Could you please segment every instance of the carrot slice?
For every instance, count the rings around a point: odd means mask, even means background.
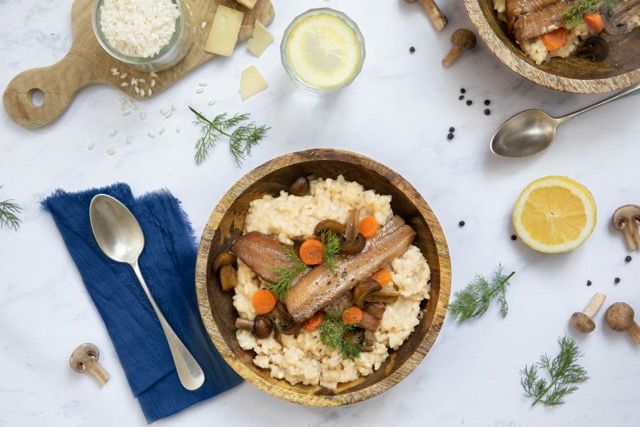
[[[378,230],[379,226],[377,221],[374,216],[366,216],[359,222],[358,227],[358,231],[366,238],[370,238],[374,236]]]
[[[257,314],[266,314],[272,311],[276,304],[276,299],[272,292],[266,289],[260,289],[252,295],[252,303],[253,307]]]
[[[377,282],[382,286],[388,285],[391,282],[392,278],[392,271],[386,268],[382,268],[371,276],[371,278]]]
[[[317,265],[322,263],[323,259],[323,246],[320,240],[316,239],[308,239],[302,243],[299,250],[300,258],[306,265]]]
[[[342,320],[345,325],[357,324],[361,322],[363,318],[363,312],[360,308],[356,306],[352,306],[344,311],[341,316]]]
[[[567,41],[568,35],[568,29],[562,27],[548,33],[542,35],[542,40],[546,48],[550,51],[554,51],[559,49],[565,45]]]
[[[317,312],[310,318],[303,323],[303,328],[307,331],[311,332],[316,330],[317,329],[323,324],[324,320],[324,316],[322,312]]]
[[[599,33],[604,30],[604,23],[602,18],[600,14],[596,13],[588,13],[583,16],[583,20],[592,31]]]

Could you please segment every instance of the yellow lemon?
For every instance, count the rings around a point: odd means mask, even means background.
[[[522,241],[535,250],[545,253],[559,253],[571,251],[583,244],[593,232],[596,222],[596,206],[592,195],[586,187],[579,183],[566,177],[556,176],[549,176],[532,181],[522,192],[518,198],[513,213],[513,222],[516,232]]]

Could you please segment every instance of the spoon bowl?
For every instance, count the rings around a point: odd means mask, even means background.
[[[490,147],[492,152],[503,157],[524,157],[530,155],[536,154],[546,149],[553,141],[555,137],[557,128],[560,122],[543,111],[535,109],[523,111],[513,116],[502,124],[492,138]]]
[[[138,222],[128,208],[116,199],[103,193],[93,198],[90,205],[90,221],[95,238],[101,250],[111,259],[117,262],[130,264],[136,261],[142,252],[145,242],[142,230]]]

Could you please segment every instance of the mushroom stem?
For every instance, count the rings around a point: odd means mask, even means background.
[[[452,65],[459,57],[462,54],[463,50],[462,48],[455,46],[454,46],[445,57],[442,62],[443,65],[448,66]]]
[[[448,22],[446,17],[437,5],[434,0],[419,0],[421,5],[427,14],[435,29],[439,32],[444,29]]]
[[[640,344],[640,325],[634,321],[628,331],[632,338],[635,343]]]
[[[254,321],[252,320],[247,319],[238,317],[235,322],[235,328],[250,331],[252,330],[254,325]]]
[[[607,295],[600,293],[596,293],[592,298],[583,311],[584,314],[590,318],[592,318],[596,315],[603,305]]]
[[[108,381],[109,377],[108,373],[98,362],[95,358],[91,358],[84,363],[85,371],[95,377],[98,382],[103,385]]]

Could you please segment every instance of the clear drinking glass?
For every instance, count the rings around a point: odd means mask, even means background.
[[[93,29],[99,43],[112,57],[133,67],[139,70],[149,72],[157,72],[165,70],[175,65],[183,59],[190,49],[194,38],[194,30],[193,19],[191,11],[187,4],[182,0],[172,0],[178,7],[180,15],[176,20],[176,27],[171,39],[160,51],[157,55],[148,58],[136,57],[123,54],[109,44],[101,29],[100,22],[100,11],[104,0],[95,0],[92,16]]]
[[[351,84],[356,77],[360,74],[366,56],[365,43],[364,37],[356,23],[344,13],[330,8],[318,8],[309,10],[297,16],[289,25],[286,29],[283,36],[280,47],[281,59],[283,66],[289,76],[293,80],[305,89],[314,93],[322,94],[335,92]],[[315,86],[296,73],[291,64],[288,56],[288,42],[292,32],[300,21],[312,15],[330,15],[339,19],[349,26],[355,35],[358,44],[360,56],[359,60],[354,72],[351,77],[343,82],[338,86],[326,88]]]

